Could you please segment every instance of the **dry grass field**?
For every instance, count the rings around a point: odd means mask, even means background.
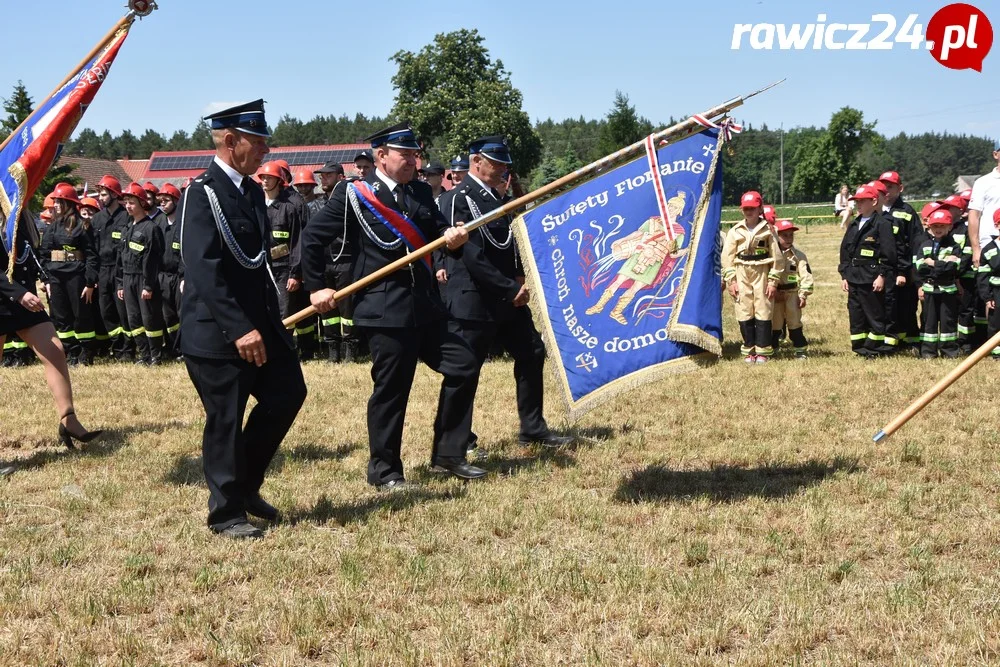
[[[201,406],[180,364],[150,370],[109,364],[73,370],[79,413],[87,425],[111,429],[107,438],[74,455],[55,447],[56,419],[38,367],[0,370],[0,465],[16,463],[20,469],[0,484],[0,664],[83,665],[425,665],[990,664],[1000,662],[1000,524],[997,520],[1000,429],[991,406],[997,395],[997,366],[986,360],[885,444],[874,447],[870,436],[954,364],[904,358],[866,362],[849,353],[845,302],[835,270],[838,229],[814,226],[798,240],[810,257],[819,287],[805,313],[812,358],[795,362],[786,349],[766,367],[745,367],[731,341],[721,362],[698,373],[672,377],[605,405],[570,426],[561,417],[555,382],[549,382],[549,422],[584,437],[573,447],[554,452],[518,446],[510,362],[489,363],[477,405],[476,429],[490,452],[486,482],[466,484],[427,471],[437,377],[425,368],[418,373],[403,440],[407,475],[424,489],[409,495],[380,495],[365,484],[367,366],[305,365],[310,396],[271,470],[264,492],[287,516],[260,541],[241,544],[212,536],[204,525],[207,495],[200,469]],[[727,303],[726,334],[734,342],[736,329]]]

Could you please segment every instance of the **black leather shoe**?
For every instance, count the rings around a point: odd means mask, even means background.
[[[487,475],[487,471],[472,465],[464,460],[454,460],[440,459],[432,466],[440,471],[446,472],[461,479],[470,480],[479,479]]]
[[[519,436],[518,440],[519,444],[524,445],[537,444],[551,448],[557,448],[571,444],[575,439],[571,436],[564,436],[555,434],[551,433],[540,436]]]
[[[241,522],[220,530],[212,530],[219,535],[233,539],[258,539],[263,537],[263,531],[248,522]]]
[[[270,522],[276,522],[280,520],[280,514],[279,510],[270,504],[258,494],[246,500],[246,509],[247,513]]]
[[[402,478],[398,478],[377,486],[377,490],[384,492],[408,492],[415,491],[421,487],[417,484],[409,482]]]

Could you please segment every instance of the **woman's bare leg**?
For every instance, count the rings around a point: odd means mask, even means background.
[[[78,434],[86,431],[75,415],[71,414],[74,410],[71,381],[64,351],[51,322],[45,322],[16,332],[34,351],[43,364],[47,384],[54,400],[58,416],[70,431]]]

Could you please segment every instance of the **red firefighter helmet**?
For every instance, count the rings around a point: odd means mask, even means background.
[[[294,178],[292,182],[292,186],[303,185],[318,185],[311,171],[306,167],[302,167],[296,170]]]
[[[122,196],[122,187],[119,180],[110,174],[105,174],[98,183],[98,187],[104,187],[117,197]]]
[[[71,202],[76,205],[81,204],[73,185],[63,182],[57,184],[51,194],[52,198]]]
[[[170,182],[164,184],[160,190],[159,194],[164,195],[170,196],[176,200],[179,200],[181,196],[180,190]]]
[[[271,161],[264,164],[257,173],[258,178],[265,175],[268,175],[279,179],[282,183],[287,185],[286,177],[280,165],[273,161]]]
[[[137,198],[144,207],[147,203],[147,195],[146,191],[142,186],[135,182],[131,182],[122,192],[122,197],[129,196]]]
[[[159,192],[159,188],[154,184],[150,181],[148,181],[143,185],[143,189],[147,192],[152,193],[155,197]]]

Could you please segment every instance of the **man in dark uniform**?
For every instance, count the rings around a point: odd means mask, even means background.
[[[475,352],[480,370],[494,341],[499,341],[514,360],[514,371],[520,427],[519,440],[523,445],[535,442],[554,447],[569,444],[571,438],[551,433],[543,417],[543,369],[545,350],[541,337],[535,328],[527,305],[529,296],[510,225],[510,216],[504,216],[473,231],[460,256],[445,256],[444,261],[448,279],[442,286],[444,301],[453,317],[459,321],[462,335]],[[512,160],[503,136],[487,136],[472,142],[469,148],[470,170],[462,182],[442,196],[439,202],[442,212],[452,225],[467,223],[502,206],[502,198],[498,190],[503,185]],[[473,433],[469,446],[475,458],[482,457]]]
[[[119,200],[122,194],[122,186],[114,176],[106,173],[98,183],[98,198],[104,208],[93,216],[91,222],[100,261],[98,294],[101,317],[112,343],[112,353],[118,361],[134,361],[134,343],[127,325],[127,315],[124,301],[117,298],[117,290],[115,273],[123,239],[129,225],[129,217]]]
[[[308,298],[301,286],[300,247],[301,232],[306,222],[302,208],[292,202],[284,182],[284,171],[274,162],[268,162],[263,166],[258,175],[262,183],[271,231],[270,248],[271,261],[282,317],[285,318],[309,306]],[[294,335],[300,359],[305,361],[313,358],[316,342],[316,327],[315,318],[307,318],[295,324]]]
[[[167,183],[159,190],[157,201],[163,215],[158,223],[164,237],[164,249],[159,279],[166,336],[165,352],[169,360],[179,355],[179,348],[177,339],[180,326],[179,317],[181,295],[180,284],[183,275],[180,260],[180,242],[179,227],[176,223],[178,210],[177,204],[181,196],[180,191],[171,183]]]
[[[325,203],[329,198],[333,190],[339,182],[345,180],[345,173],[342,165],[334,161],[329,161],[316,171],[320,179],[320,186],[323,193],[322,197],[317,197]]]
[[[445,170],[443,165],[439,162],[435,160],[431,160],[427,165],[420,170],[420,173],[423,178],[431,187],[433,196],[436,202],[445,191],[442,184]]]
[[[400,452],[406,409],[418,359],[443,375],[435,424],[431,463],[462,479],[481,479],[487,472],[465,462],[465,450],[470,435],[472,402],[477,373],[475,355],[459,334],[451,329],[429,263],[421,260],[375,282],[353,295],[354,323],[368,339],[372,357],[373,392],[368,404],[369,453],[368,482],[382,490],[407,489]],[[401,123],[370,136],[376,167],[365,181],[338,184],[325,208],[310,220],[302,237],[303,281],[311,293],[311,302],[323,314],[336,306],[335,291],[326,285],[326,249],[343,228],[345,248],[352,258],[352,276],[355,281],[370,275],[431,240],[443,236],[450,250],[458,250],[469,236],[462,228],[450,228],[432,199],[429,186],[414,179],[419,144],[407,123]]]
[[[918,299],[915,273],[912,266],[912,259],[923,240],[923,228],[917,213],[902,197],[903,185],[897,172],[889,171],[882,174],[878,180],[886,189],[883,211],[890,221],[897,243],[897,269],[893,289],[893,312],[889,313],[893,327],[887,333],[887,343],[895,342],[900,348],[919,354],[921,335],[917,320]]]
[[[262,99],[208,116],[217,153],[210,167],[186,188],[181,210],[181,247],[185,276],[181,315],[181,348],[190,375],[206,410],[206,421],[202,445],[204,469],[210,493],[208,523],[212,531],[236,538],[261,537],[261,531],[247,521],[247,513],[274,521],[279,513],[259,494],[267,468],[305,399],[306,389],[291,336],[282,325],[276,291],[268,267],[270,231],[262,189],[251,179],[267,153],[266,137],[270,136],[264,116]],[[249,395],[258,400],[244,426],[244,415]]]

